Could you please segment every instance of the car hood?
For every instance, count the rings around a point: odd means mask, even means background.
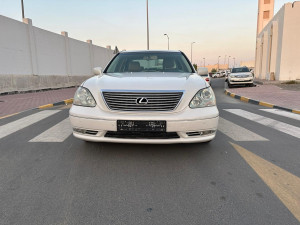
[[[189,90],[199,90],[207,86],[206,82],[197,74],[185,73],[131,73],[119,74],[115,73],[113,74],[105,74],[101,76],[95,76],[87,80],[83,85],[92,91],[109,90],[123,90],[125,91],[132,90],[136,91],[141,90],[141,91],[145,90],[149,91],[154,90],[180,90],[184,91]]]
[[[182,101],[187,103],[183,104],[188,106],[188,103],[194,96],[199,90],[205,88],[209,86],[207,82],[200,76],[195,73],[151,73],[124,73],[120,74],[116,73],[112,74],[104,74],[101,76],[95,76],[85,81],[82,85],[83,86],[89,89],[92,94],[99,105],[105,108],[105,103],[103,102],[102,91],[135,91],[163,91],[180,91],[184,92],[184,95]]]

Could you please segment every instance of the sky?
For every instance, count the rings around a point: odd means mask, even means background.
[[[167,33],[170,39],[170,50],[182,50],[190,59],[191,53],[191,43],[196,42],[193,46],[193,62],[202,66],[204,57],[206,64],[216,64],[220,55],[220,63],[224,63],[226,56],[235,57],[237,65],[241,61],[247,61],[254,60],[258,0],[186,0],[182,1],[166,0],[149,0],[150,49],[167,49],[168,45],[167,37],[163,35]],[[93,44],[105,47],[106,45],[118,46],[119,50],[142,50],[147,48],[146,9],[146,0],[40,0],[24,0],[25,10],[25,17],[32,19],[34,26],[57,33],[67,31],[70,37],[83,41],[90,39],[93,40]],[[0,15],[12,18],[21,21],[21,0],[0,0]],[[291,1],[283,0],[275,0],[275,13],[286,3]]]

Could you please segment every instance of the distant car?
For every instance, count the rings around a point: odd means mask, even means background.
[[[218,72],[214,74],[213,73],[212,78],[217,78],[221,77],[221,74]]]
[[[197,70],[198,75],[199,75],[210,84],[208,85],[211,85],[211,79],[209,75],[208,70],[207,68],[198,68],[198,72]]]
[[[229,74],[227,79],[228,87],[230,88],[234,86],[234,85],[238,85],[253,86],[253,76],[249,69],[246,67],[241,67],[237,68],[233,68],[230,75]]]

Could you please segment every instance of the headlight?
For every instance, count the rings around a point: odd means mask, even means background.
[[[216,105],[216,101],[214,93],[211,87],[209,87],[201,90],[194,96],[189,105],[191,109],[198,108],[209,107],[214,106]]]
[[[73,104],[78,106],[91,107],[95,107],[96,105],[96,103],[92,95],[88,89],[83,87],[79,87],[76,92],[74,97]]]

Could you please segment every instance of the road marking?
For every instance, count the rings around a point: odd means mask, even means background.
[[[226,109],[224,110],[234,114],[247,119],[258,123],[274,129],[290,135],[300,139],[300,128],[281,122],[256,114],[248,112],[244,110],[238,109]]]
[[[9,135],[17,131],[29,126],[46,118],[59,112],[61,111],[59,110],[45,110],[31,115],[15,121],[4,125],[2,126],[0,126],[0,139]]]
[[[300,122],[300,115],[293,113],[277,109],[261,109],[259,110],[267,112],[282,116],[291,118],[297,120],[299,120]]]
[[[70,123],[69,118],[67,118],[44,132],[37,136],[28,142],[62,142],[72,134],[72,128]]]
[[[269,140],[253,132],[246,129],[231,122],[220,117],[219,120],[218,130],[232,139],[236,141],[269,141]]]
[[[281,168],[260,157],[236,144],[230,143],[259,176],[268,186],[297,219],[300,223],[300,178]]]

